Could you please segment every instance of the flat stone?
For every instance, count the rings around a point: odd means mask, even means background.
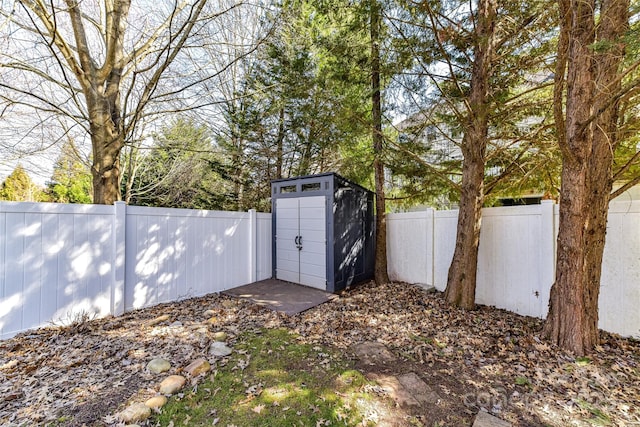
[[[476,416],[475,420],[472,427],[512,427],[511,424],[492,415],[484,411],[480,411]]]
[[[147,364],[147,369],[152,372],[157,374],[168,371],[171,367],[170,363],[166,360],[161,358],[156,358],[152,360]]]
[[[409,391],[403,387],[397,377],[393,376],[370,373],[371,374],[367,374],[367,378],[377,382],[394,401],[401,407],[414,407],[421,406],[421,403],[413,397]]]
[[[168,399],[163,395],[159,395],[150,398],[143,404],[148,407],[152,409],[158,409],[162,407],[167,403]]]
[[[186,367],[185,366],[184,371],[188,373],[191,377],[195,377],[199,375],[203,374],[207,372],[211,369],[211,364],[206,360],[201,358],[195,360]]]
[[[417,283],[417,286],[421,287],[425,292],[427,294],[431,294],[436,292],[438,290],[432,285],[421,283]]]
[[[18,360],[14,359],[4,363],[1,367],[0,365],[0,370],[8,370],[12,369],[18,365]]]
[[[161,394],[170,395],[180,390],[184,386],[186,382],[186,378],[182,376],[178,375],[171,375],[163,380],[160,384],[159,390]]]
[[[204,317],[209,318],[213,317],[215,315],[215,311],[211,309],[209,309],[204,312]]]
[[[412,372],[411,373],[400,375],[397,378],[402,387],[412,395],[414,399],[424,404],[436,404],[439,399],[439,397],[436,392],[431,389],[416,373]]]
[[[353,350],[355,354],[362,362],[370,365],[374,365],[377,363],[382,363],[384,364],[396,361],[396,357],[382,344],[377,342],[364,342],[354,346]]]
[[[156,325],[162,322],[166,321],[170,319],[170,316],[165,314],[158,317],[147,322],[147,325],[152,326]]]
[[[210,348],[209,353],[214,356],[223,357],[230,355],[232,353],[232,349],[228,347],[225,343],[221,342],[215,342],[211,344]]]
[[[151,409],[143,404],[141,403],[133,403],[116,415],[120,420],[125,423],[134,423],[139,421],[143,421],[151,416]]]
[[[226,341],[227,337],[227,336],[226,332],[220,331],[213,333],[213,339],[216,341],[222,342]]]

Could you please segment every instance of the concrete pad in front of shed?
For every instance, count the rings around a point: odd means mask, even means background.
[[[247,299],[256,304],[277,311],[290,315],[297,314],[331,300],[337,296],[317,289],[275,279],[264,280],[224,291],[223,294],[234,297]]]
[[[484,411],[480,411],[476,416],[475,420],[472,427],[512,427],[511,424],[492,415],[491,415]]]

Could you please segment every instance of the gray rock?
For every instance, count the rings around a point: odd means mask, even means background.
[[[415,372],[409,372],[411,373],[401,375],[397,377],[400,384],[418,401],[424,404],[436,404],[440,398],[435,391],[428,386]]]
[[[366,375],[368,379],[377,382],[387,395],[393,399],[399,407],[418,407],[422,404],[413,396],[409,390],[405,389],[396,376],[370,373]]]
[[[139,421],[143,421],[151,416],[151,409],[145,405],[141,403],[133,403],[116,415],[120,420],[125,423],[134,423]]]
[[[152,360],[147,364],[147,369],[152,372],[157,374],[160,373],[168,371],[171,367],[170,363],[166,360],[161,358],[156,358]]]
[[[354,346],[353,350],[356,356],[366,364],[373,365],[379,363],[385,364],[397,361],[396,358],[383,344],[375,342],[364,342]]]
[[[421,283],[417,283],[417,285],[424,289],[425,293],[428,294],[436,293],[437,291],[437,290],[434,286],[427,284]]]
[[[209,352],[211,355],[219,357],[224,357],[229,355],[232,353],[232,349],[227,346],[224,342],[215,342],[211,344]]]
[[[210,309],[209,309],[204,312],[204,317],[209,318],[213,317],[216,313],[214,310]]]
[[[182,389],[186,382],[186,378],[182,376],[178,375],[171,375],[163,380],[160,384],[159,390],[161,394],[170,395]]]

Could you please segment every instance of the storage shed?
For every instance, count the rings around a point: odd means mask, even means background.
[[[335,173],[325,173],[311,176],[275,180],[271,182],[273,234],[273,276],[278,279],[297,283],[331,292],[336,292],[354,284],[373,277],[375,244],[374,237],[373,193]]]

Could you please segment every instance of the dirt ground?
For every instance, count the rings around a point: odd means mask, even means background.
[[[166,357],[175,366],[184,366],[197,357],[206,354],[215,332],[225,331],[231,346],[241,332],[261,328],[284,327],[295,331],[303,341],[331,346],[354,360],[360,370],[372,376],[415,372],[439,397],[434,403],[420,407],[397,408],[398,425],[402,424],[403,414],[411,414],[426,426],[469,426],[478,410],[485,410],[517,426],[581,426],[602,425],[623,426],[640,425],[640,345],[638,341],[603,333],[601,345],[587,358],[576,358],[551,346],[540,337],[542,321],[483,306],[470,312],[448,307],[439,293],[429,294],[419,287],[398,283],[379,286],[368,283],[344,292],[332,301],[295,316],[289,316],[252,305],[248,302],[214,294],[128,313],[120,317],[78,322],[70,327],[40,329],[0,342],[0,426],[34,425],[103,426],[131,397],[154,387],[158,377],[145,369],[146,363],[154,357]],[[392,364],[372,365],[356,360],[351,350],[357,343],[372,341],[384,344],[398,360]],[[157,323],[153,320],[166,315],[168,319]]]

